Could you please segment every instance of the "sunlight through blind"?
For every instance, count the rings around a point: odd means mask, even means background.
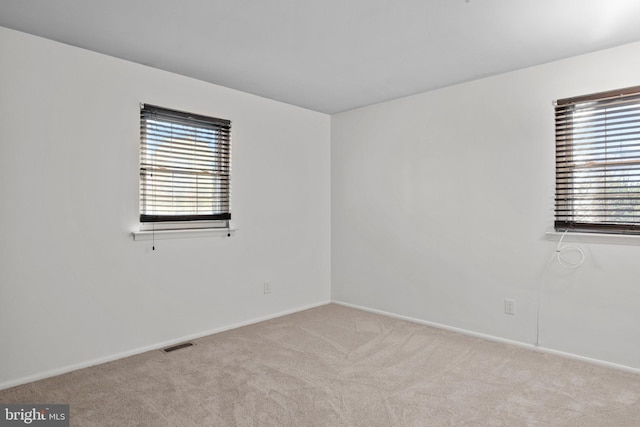
[[[556,101],[555,111],[556,141],[556,178],[555,229],[615,233],[640,233],[640,87],[624,89]]]
[[[140,152],[140,222],[226,220],[231,219],[230,206],[230,141],[231,121],[197,115],[149,105],[141,105],[140,128],[141,137]]]

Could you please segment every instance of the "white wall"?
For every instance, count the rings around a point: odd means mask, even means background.
[[[187,337],[330,300],[330,116],[321,114],[6,29],[0,29],[0,388]],[[138,198],[139,102],[231,119],[233,128],[232,225],[240,229],[232,238],[203,238],[157,241],[153,252],[150,242],[133,242],[130,233],[137,228]],[[272,281],[272,294],[264,296],[262,287],[265,280]]]
[[[540,345],[546,348],[640,369],[640,240],[634,245],[580,243],[588,258],[577,270],[566,270],[549,260],[557,243],[544,238],[544,232],[552,230],[554,186],[554,122],[552,100],[640,84],[640,44],[634,44],[476,81],[339,114],[332,117],[332,299],[527,344],[536,343],[536,313],[539,290],[544,287],[540,320]],[[504,298],[516,300],[516,316],[504,315]]]

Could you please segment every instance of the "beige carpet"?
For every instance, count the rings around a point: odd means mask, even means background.
[[[461,335],[331,304],[273,320],[196,340],[195,346],[170,353],[155,351],[2,391],[0,397],[1,403],[70,403],[72,426],[615,426],[640,426],[640,376]]]

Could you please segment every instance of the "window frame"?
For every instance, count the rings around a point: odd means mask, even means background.
[[[230,229],[231,211],[231,121],[148,104],[140,103],[139,175],[138,195],[139,199],[139,223],[140,231],[185,230]],[[151,161],[154,151],[163,151],[157,147],[164,148],[164,155],[157,154],[158,160]],[[183,198],[181,203],[186,206],[181,211],[174,198]],[[165,174],[165,179],[152,178],[155,170],[157,175]],[[191,212],[204,208],[206,212],[202,214]],[[194,146],[184,148],[187,141]],[[149,188],[155,182],[158,187]],[[170,201],[159,201],[170,197]],[[166,179],[168,172],[172,176]],[[167,196],[169,190],[171,195]]]

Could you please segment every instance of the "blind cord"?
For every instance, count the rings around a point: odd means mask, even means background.
[[[552,261],[556,259],[561,266],[568,269],[573,269],[577,268],[583,264],[585,259],[585,253],[581,248],[575,245],[568,245],[562,246],[562,242],[566,234],[569,230],[567,229],[562,235],[557,246],[554,254],[552,255],[547,263],[547,269]],[[541,306],[543,298],[544,288],[544,280],[542,280],[538,297],[537,311],[536,316],[536,339],[535,346],[539,346],[540,342],[540,318]],[[575,261],[568,260],[562,255],[563,251],[573,251],[579,253],[579,259]]]
[[[556,251],[556,257],[560,265],[565,268],[569,269],[573,269],[578,267],[582,265],[585,259],[585,254],[583,250],[579,247],[575,245],[569,245],[561,246],[564,238],[566,234],[569,230],[567,229],[562,235],[557,246]],[[579,259],[574,261],[570,260],[563,256],[563,252],[571,252],[571,251],[579,253]]]
[[[153,223],[152,228],[152,250],[155,251],[155,223]]]
[[[541,279],[540,286],[537,303],[536,320],[536,336],[535,347],[539,346],[540,342],[540,318],[541,306],[543,298],[544,287],[545,279],[546,274],[543,273],[542,281]],[[554,253],[549,259],[544,270],[546,272],[550,265],[556,257],[556,253]]]

